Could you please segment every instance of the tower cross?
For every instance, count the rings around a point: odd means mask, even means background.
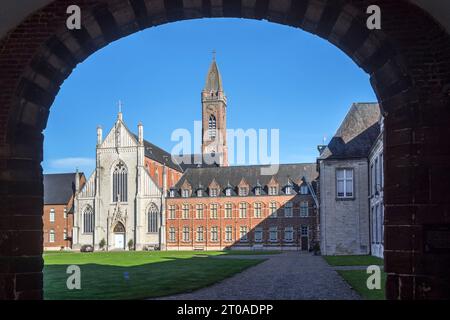
[[[213,60],[216,60],[216,52],[215,48],[212,52],[213,58]]]
[[[118,103],[119,113],[123,112],[122,111],[122,108],[123,104],[121,100],[119,100]]]

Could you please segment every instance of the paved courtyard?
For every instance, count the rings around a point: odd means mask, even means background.
[[[330,266],[320,257],[308,253],[292,252],[285,252],[280,254],[261,256],[227,256],[217,257],[217,259],[243,258],[252,259],[267,258],[267,260],[236,275],[211,286],[193,292],[166,297],[160,299],[180,299],[229,300],[252,299],[312,299],[319,300],[330,299],[334,300],[361,299],[359,295],[338,275],[334,268]]]

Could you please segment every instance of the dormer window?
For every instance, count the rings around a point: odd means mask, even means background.
[[[187,189],[183,189],[182,192],[182,197],[184,198],[188,198],[189,196],[189,190]]]
[[[175,190],[173,189],[172,188],[169,192],[169,196],[172,198],[176,197],[175,196]]]
[[[287,195],[293,194],[292,193],[292,186],[288,185],[285,190]]]
[[[259,186],[255,188],[255,195],[259,196],[260,194],[261,196],[261,186],[260,188]]]
[[[239,187],[239,196],[247,196],[248,192],[248,188],[246,187]]]
[[[214,188],[210,189],[210,196],[213,197],[217,197],[218,195],[218,190],[217,188]]]
[[[304,183],[300,188],[300,194],[304,195],[308,194],[308,188]]]
[[[278,193],[278,188],[275,186],[270,186],[269,189],[269,195],[277,195]]]
[[[203,190],[199,189],[198,191],[197,189],[197,195],[198,197],[202,197],[203,195]]]
[[[225,191],[225,195],[227,196],[231,196],[231,188],[227,188]]]

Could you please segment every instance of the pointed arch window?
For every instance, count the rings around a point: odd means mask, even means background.
[[[121,160],[114,168],[112,178],[112,194],[113,202],[127,202],[127,196],[128,192],[127,185],[127,180],[128,174],[127,169],[124,163]]]
[[[83,233],[93,233],[94,227],[94,215],[93,210],[91,206],[88,206],[84,209],[83,214],[82,220],[83,222]]]
[[[216,128],[217,130],[216,123],[216,117],[214,115],[210,115],[209,120],[208,126],[209,132],[209,137],[212,141],[213,140],[216,138]]]
[[[158,231],[158,209],[155,204],[151,204],[151,205],[148,212],[148,232],[151,233],[157,233]]]

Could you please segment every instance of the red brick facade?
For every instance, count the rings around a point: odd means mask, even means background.
[[[49,204],[44,206],[43,220],[44,230],[43,240],[44,250],[51,250],[71,248],[72,244],[70,237],[71,237],[73,224],[73,214],[68,212],[70,211],[72,204],[72,198],[68,204],[57,204],[53,205]]]
[[[192,249],[213,250],[233,248],[257,248],[261,246],[268,249],[272,248],[283,249],[307,250],[312,249],[316,240],[317,222],[317,210],[312,195],[298,195],[292,196],[282,195],[283,196],[219,197],[189,198],[167,198],[166,229],[167,237],[166,241],[168,250],[185,250]],[[276,240],[270,240],[270,234],[271,228],[276,228],[277,235]],[[292,240],[285,240],[285,231],[290,232],[288,228],[292,228]],[[255,239],[255,232],[262,230],[262,238],[260,242]],[[303,203],[307,205],[307,213],[300,214],[300,206]],[[184,238],[184,227],[189,229],[189,239]],[[202,241],[198,238],[199,227],[202,227],[203,234]],[[271,216],[271,203],[276,205],[275,214]],[[241,233],[244,229],[247,237],[246,241],[241,239]],[[307,228],[307,232],[302,235],[302,226]],[[227,233],[227,227],[231,229],[231,239]],[[286,205],[289,201],[293,205],[291,209]],[[186,217],[185,207],[190,208]],[[216,227],[217,239],[213,234]],[[288,212],[292,210],[292,217]],[[198,216],[203,210],[202,216]]]

